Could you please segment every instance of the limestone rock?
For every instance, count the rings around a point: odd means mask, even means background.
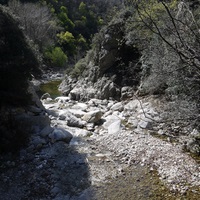
[[[88,123],[94,123],[98,122],[101,118],[103,114],[102,111],[98,110],[94,110],[96,111],[91,111],[85,114],[82,118],[82,119]]]
[[[115,115],[109,115],[105,118],[104,119],[105,121],[103,125],[104,129],[108,129],[109,126],[114,122],[118,121],[119,119],[119,117]]]
[[[42,95],[41,100],[43,100],[51,97],[49,93],[46,93]]]
[[[83,111],[78,109],[69,109],[70,114],[71,113],[78,118],[81,118],[87,113]]]
[[[74,89],[70,91],[69,96],[71,100],[79,101],[80,100],[82,91],[83,91],[82,88],[74,88]]]
[[[122,87],[121,90],[121,100],[126,100],[124,99],[131,98],[133,96],[134,92],[133,88],[131,87],[125,86],[127,87]]]
[[[138,125],[138,120],[134,117],[130,117],[128,120],[128,124],[132,126],[134,128],[136,128]]]
[[[78,103],[76,104],[70,108],[84,111],[88,108],[87,104],[83,103]]]
[[[115,134],[119,132],[120,132],[121,128],[121,120],[118,120],[112,123],[112,124],[108,126],[108,134]]]
[[[74,79],[69,76],[65,76],[64,80],[62,82],[59,86],[59,89],[58,90],[62,92],[62,94],[67,96],[67,94],[68,96],[71,90],[72,90],[75,85],[76,81],[76,79]]]
[[[122,102],[117,102],[119,103],[114,104],[110,109],[114,111],[119,111],[119,112],[123,111],[124,107],[123,108]]]
[[[190,134],[193,138],[198,139],[200,139],[200,132],[198,130],[194,129],[193,130]]]
[[[69,101],[71,99],[69,97],[61,96],[60,97],[56,97],[55,100],[56,101],[60,103],[64,103]]]
[[[73,114],[69,113],[68,114],[66,117],[67,124],[68,126],[77,127],[81,128],[85,126],[85,123],[75,116]]]
[[[152,129],[152,123],[148,121],[143,121],[142,119],[138,124],[139,127],[143,129]]]
[[[135,111],[139,108],[140,108],[140,104],[138,100],[133,100],[131,101],[124,106],[125,111],[126,110]]]
[[[62,128],[55,128],[53,132],[49,134],[49,138],[50,138],[52,142],[63,141],[69,143],[71,141],[72,137],[73,137],[71,133]]]
[[[187,146],[186,146],[189,151],[195,154],[199,155],[200,153],[200,140],[190,139],[192,140],[188,141]]]

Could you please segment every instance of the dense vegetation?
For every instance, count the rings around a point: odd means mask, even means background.
[[[49,66],[56,67],[67,67],[67,62],[72,63],[77,62],[80,58],[84,56],[86,51],[90,48],[91,40],[93,36],[104,23],[107,20],[108,16],[106,16],[107,11],[111,9],[111,6],[115,5],[117,2],[89,0],[91,1],[83,1],[79,0],[75,1],[67,0],[69,1],[60,0],[62,1],[50,0],[11,0],[6,2],[7,4],[14,14],[18,17],[26,35],[37,45],[45,63]],[[61,61],[57,62],[59,58]]]

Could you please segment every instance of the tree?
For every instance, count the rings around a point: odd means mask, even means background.
[[[145,35],[148,42],[148,48],[143,50],[143,56],[141,60],[144,69],[146,67],[150,70],[144,76],[143,84],[140,89],[147,92],[158,93],[161,91],[166,94],[168,100],[176,102],[172,110],[173,117],[176,119],[191,119],[191,125],[193,123],[199,122],[200,92],[200,36],[199,27],[200,23],[199,11],[199,7],[192,8],[189,1],[151,1],[154,11],[150,10],[148,5],[137,3],[135,7],[137,14],[136,20],[140,22],[140,28],[147,34]]]
[[[57,25],[57,22],[50,11],[50,10],[47,6],[39,5],[41,4],[25,3],[23,4],[16,0],[13,0],[9,2],[9,7],[13,12],[15,15],[19,17],[19,20],[24,29],[25,34],[32,40],[37,44],[38,44],[41,51],[45,47],[53,44],[54,40],[56,37],[56,33],[59,28]]]
[[[60,11],[61,9],[60,13],[57,14],[58,18],[60,21],[61,26],[65,28],[66,30],[71,31],[73,30],[75,25],[74,24],[69,18],[67,12],[68,14],[67,8],[65,6],[61,6]]]
[[[56,47],[52,49],[46,51],[45,56],[48,60],[49,58],[49,60],[51,64],[52,65],[56,67],[65,67],[67,60],[67,56],[62,50],[60,47]]]
[[[75,44],[75,38],[72,33],[71,33],[68,31],[64,32],[62,32],[58,34],[57,35],[59,42],[62,46],[64,46],[67,51],[69,55],[73,55],[75,52],[76,47]]]

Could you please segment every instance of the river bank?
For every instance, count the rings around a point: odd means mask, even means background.
[[[45,128],[40,132],[33,134],[26,148],[22,149],[19,154],[14,157],[11,154],[1,158],[1,177],[0,181],[1,185],[0,192],[2,199],[34,199],[75,200],[126,199],[142,200],[150,199],[154,200],[161,199],[171,200],[176,199],[198,199],[200,194],[200,166],[183,148],[184,137],[179,141],[168,136],[165,128],[165,124],[154,123],[160,119],[159,107],[153,105],[159,105],[156,99],[152,98],[140,99],[134,98],[124,101],[119,102],[112,100],[91,99],[86,102],[80,102],[73,100],[68,97],[61,96],[56,98],[46,95],[42,102],[51,121],[51,126]],[[165,139],[154,137],[155,133]],[[160,133],[165,130],[165,135]]]

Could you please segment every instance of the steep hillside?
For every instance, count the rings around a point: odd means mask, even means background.
[[[43,109],[41,104],[35,95],[30,85],[30,81],[33,75],[39,76],[40,72],[39,68],[39,63],[33,51],[28,44],[26,39],[18,25],[18,22],[10,15],[8,10],[4,7],[0,7],[0,151],[15,151],[20,147],[27,142],[29,136],[31,131],[33,131],[33,126],[37,125],[39,127],[49,123],[47,119],[43,116],[43,122],[37,119],[33,117],[35,111],[39,116]]]
[[[162,113],[163,120],[173,122],[176,124],[182,123],[181,128],[188,127],[186,131],[180,131],[179,135],[190,135],[192,128],[199,129],[199,107],[200,103],[199,98],[199,85],[200,61],[199,57],[200,47],[199,38],[200,38],[198,26],[200,17],[198,4],[194,4],[194,2],[170,1],[162,2],[152,1],[147,5],[142,1],[134,4],[130,2],[131,6],[124,7],[121,12],[117,13],[113,18],[108,25],[104,26],[98,34],[94,37],[91,50],[87,53],[86,57],[76,63],[72,72],[68,74],[60,86],[60,90],[74,100],[86,100],[91,98],[110,99],[108,98],[121,99],[126,99],[137,95],[141,96],[152,95],[162,101]],[[199,154],[199,134],[196,130],[192,142],[197,148],[193,151]]]
[[[82,59],[75,65],[71,75],[74,80],[79,80],[78,82],[74,83],[70,86],[68,78],[66,75],[66,79],[63,83],[60,88],[63,93],[67,94],[70,92],[69,87],[73,88],[75,87],[74,91],[82,91],[82,94],[78,95],[86,98],[95,96],[102,99],[113,97],[113,98],[118,99],[121,97],[121,88],[126,86],[125,90],[129,90],[129,87],[133,88],[132,92],[136,91],[138,85],[139,85],[141,74],[141,65],[139,61],[141,56],[141,52],[140,51],[135,44],[134,41],[130,41],[127,35],[126,28],[127,22],[131,15],[131,11],[123,11],[106,26],[94,37],[92,45],[93,48],[89,51],[85,58]],[[88,85],[94,88],[94,90],[92,90],[88,87],[84,85]],[[80,88],[80,87],[84,87],[84,90]]]

